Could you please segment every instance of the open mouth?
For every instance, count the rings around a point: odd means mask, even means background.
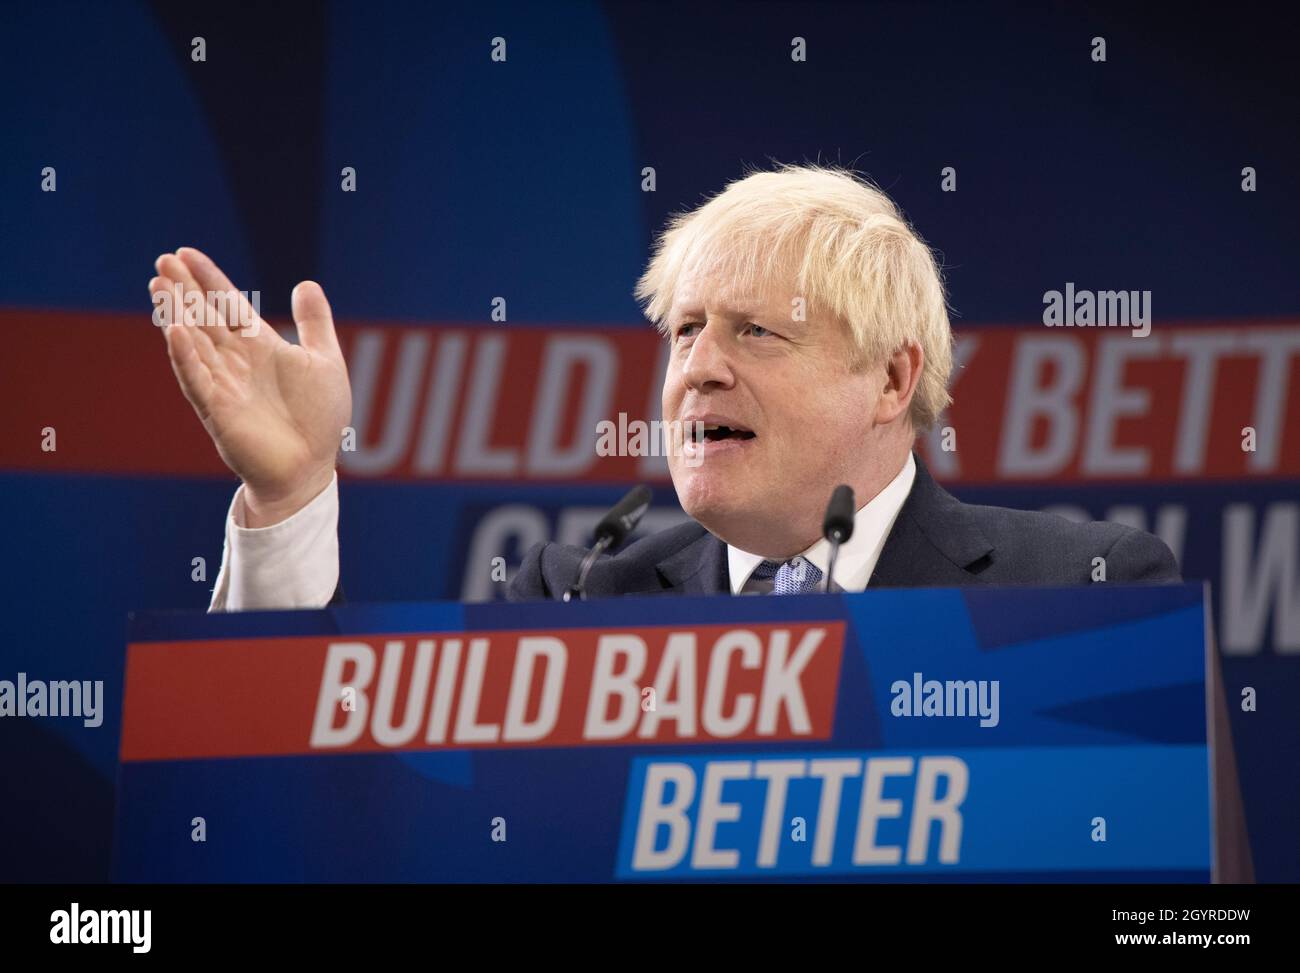
[[[691,439],[696,442],[719,442],[729,440],[750,440],[755,438],[755,433],[747,429],[725,425],[704,423],[692,423],[691,428]]]

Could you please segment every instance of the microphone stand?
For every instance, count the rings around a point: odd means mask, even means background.
[[[576,597],[580,600],[586,600],[585,586],[588,574],[600,556],[611,546],[612,537],[606,534],[600,537],[587,553],[581,562],[575,582],[566,589],[562,596],[562,600],[567,603]]]
[[[854,527],[855,506],[853,489],[846,485],[841,485],[836,487],[828,504],[823,523],[823,535],[830,545],[827,571],[824,583],[824,593],[830,593],[834,571],[840,545],[848,540],[852,535]]]
[[[639,484],[631,490],[612,508],[605,515],[594,530],[595,541],[582,560],[574,583],[564,590],[561,596],[563,602],[586,599],[585,585],[589,573],[601,555],[607,550],[620,544],[635,528],[649,507],[651,496],[650,488]]]

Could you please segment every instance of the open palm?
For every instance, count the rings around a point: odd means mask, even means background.
[[[187,296],[183,307],[172,301],[173,313],[161,322],[172,366],[181,387],[214,442],[224,462],[245,482],[245,506],[263,522],[274,522],[297,511],[330,482],[343,430],[351,419],[351,395],[346,366],[338,342],[329,305],[320,286],[312,282],[299,283],[292,295],[292,310],[300,345],[283,340],[240,295],[223,301],[220,296],[237,294],[232,284],[210,258],[189,247],[172,254],[161,255],[155,265],[159,275],[148,283],[157,307],[163,293]]]

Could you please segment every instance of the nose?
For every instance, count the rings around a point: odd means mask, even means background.
[[[717,323],[703,327],[692,343],[682,369],[682,378],[685,385],[697,394],[731,388],[735,384],[728,351],[721,336],[723,330]]]

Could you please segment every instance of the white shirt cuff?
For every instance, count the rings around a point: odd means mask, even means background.
[[[222,561],[208,612],[320,608],[328,604],[336,589],[339,576],[337,472],[328,486],[304,507],[285,520],[267,527],[245,528],[242,483],[235,493],[227,517]]]

